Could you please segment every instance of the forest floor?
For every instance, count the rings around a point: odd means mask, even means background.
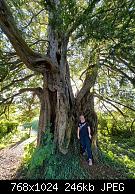
[[[0,150],[0,179],[3,180],[9,180],[17,178],[21,178],[20,174],[19,172],[19,177],[17,176],[19,169],[21,165],[24,149],[24,147],[35,140],[35,137],[33,136],[23,141],[19,141],[7,148]],[[121,177],[121,173],[108,166],[103,165],[99,164],[95,164],[91,167],[89,167],[85,159],[81,157],[81,159],[80,161],[83,167],[85,168],[92,179],[96,179],[107,178],[108,175],[108,178],[118,177],[117,178]]]
[[[110,139],[103,139],[100,137],[101,140],[100,145],[102,149],[104,154],[103,161],[99,163],[95,163],[89,167],[85,157],[80,157],[80,165],[78,164],[79,160],[79,156],[77,157],[73,157],[70,152],[66,157],[58,155],[58,159],[55,160],[56,164],[49,167],[53,169],[51,169],[51,173],[49,176],[49,178],[72,179],[79,179],[83,178],[83,173],[86,174],[85,178],[88,179],[126,179],[130,176],[131,178],[135,176],[134,171],[135,173],[134,157],[135,159],[134,144],[134,138],[127,141],[127,139],[123,140],[122,147],[120,147],[121,140],[115,138],[115,141]],[[20,140],[9,146],[0,150],[0,179],[2,180],[9,179],[7,180],[16,179],[23,179],[27,178],[25,169],[22,163],[24,154],[24,149],[28,144],[33,142],[36,138],[36,136],[32,136],[29,138],[24,140]],[[42,178],[48,178],[46,176]],[[55,165],[57,166],[55,170]],[[34,177],[32,176],[30,179]]]
[[[121,172],[108,165],[108,166],[104,164],[100,163],[98,164],[94,164],[91,166],[89,166],[86,160],[83,159],[85,158],[81,158],[81,162],[83,167],[87,170],[88,174],[90,174],[91,178],[94,179],[121,179],[125,178],[123,177]]]
[[[10,180],[15,178],[16,176],[16,174],[21,164],[22,159],[23,155],[24,147],[28,144],[35,140],[35,137],[33,136],[23,141],[19,141],[14,144],[11,146],[7,148],[0,150],[0,180]]]

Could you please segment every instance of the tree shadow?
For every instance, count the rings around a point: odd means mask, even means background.
[[[22,164],[21,165],[17,170],[16,173],[15,173],[13,178],[16,179],[20,179],[18,180],[23,179],[28,179],[26,175],[26,170]]]
[[[26,139],[26,137],[22,137],[21,139],[10,146],[9,149],[14,148],[15,148],[19,145],[26,140],[30,138],[29,135]]]
[[[15,148],[20,144],[26,140],[23,139],[13,144],[9,147],[9,149],[14,148]]]
[[[135,153],[134,149],[135,151],[135,145],[133,141],[133,143],[131,141],[131,139],[129,138],[125,138],[126,142],[122,142],[122,139],[121,141],[122,137],[121,139],[116,139],[118,140],[114,139],[117,137],[111,137],[110,140],[111,143],[116,145],[114,148],[113,145],[111,151],[115,152],[120,158],[122,154],[123,155],[127,155],[131,160],[135,160]],[[131,142],[132,144],[132,145],[131,146]]]

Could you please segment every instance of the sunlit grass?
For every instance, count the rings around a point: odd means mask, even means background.
[[[2,149],[10,146],[18,142],[19,141],[23,141],[28,138],[29,138],[29,135],[27,130],[22,131],[18,130],[13,130],[13,131],[7,134],[3,137],[0,139],[0,149]]]
[[[99,133],[99,141],[102,152],[105,154],[108,159],[108,162],[106,158],[104,161],[105,162],[111,164],[115,168],[118,170],[120,170],[123,175],[125,175],[130,178],[135,178],[135,141],[135,137],[127,138],[119,137],[103,136],[103,135]]]

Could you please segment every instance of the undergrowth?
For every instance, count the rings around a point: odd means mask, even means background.
[[[111,136],[107,135],[105,136],[99,133],[99,142],[100,148],[102,152],[102,162],[107,165],[111,166],[116,170],[122,173],[120,174],[126,178],[135,178],[135,136],[130,137],[128,138],[124,138],[120,136]]]
[[[45,132],[42,142],[42,144],[40,147],[36,148],[34,143],[28,144],[25,148],[25,152],[23,162],[25,174],[25,178],[30,179],[85,179],[89,176],[86,170],[80,166],[80,159],[78,155],[71,152],[63,156],[60,152],[56,154],[55,149],[56,151],[55,146],[52,140],[52,136],[49,130],[46,130],[46,134]]]
[[[88,168],[82,165],[80,161],[80,156],[78,153],[74,153],[71,149],[65,156],[60,153],[56,153],[56,149],[52,139],[52,134],[47,129],[43,137],[41,146],[37,148],[34,142],[26,146],[24,154],[23,163],[24,174],[26,179],[84,179],[93,179],[92,175],[90,171],[88,173]],[[135,137],[127,138],[113,136],[105,136],[99,133],[98,136],[100,149],[101,153],[100,164],[96,166],[92,169],[96,169],[97,178],[99,173],[101,180],[103,175],[109,178],[106,169],[111,169],[113,172],[108,173],[111,174],[111,178],[116,175],[113,171],[115,171],[119,173],[118,177],[114,177],[114,179],[117,178],[127,179],[128,178],[135,178]],[[106,172],[103,173],[102,170]],[[102,167],[100,170],[100,166]]]

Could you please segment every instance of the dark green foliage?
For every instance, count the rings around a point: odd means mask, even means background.
[[[92,168],[88,166],[84,158],[80,160],[80,155],[72,150],[65,155],[55,152],[55,147],[53,143],[51,133],[49,131],[44,134],[43,142],[42,146],[38,148],[35,148],[35,143],[29,144],[25,149],[25,156],[22,165],[23,170],[24,178],[29,179],[94,179],[92,178],[101,179],[121,179],[134,178],[135,174],[135,152],[134,154],[135,144],[134,146],[135,137],[125,138],[119,137],[105,136],[98,132],[100,152],[100,156],[101,156],[99,164],[94,164]]]
[[[55,152],[55,146],[52,139],[52,135],[49,131],[49,128],[44,135],[41,146],[37,148],[34,147],[34,143],[28,145],[25,149],[25,154],[24,161],[25,169],[28,173],[26,174],[26,178],[31,179],[84,179],[88,177],[86,170],[82,168],[80,163],[80,159],[78,155],[71,152],[65,155],[60,154]]]
[[[121,173],[121,177],[130,178],[135,178],[135,143],[134,145],[135,140],[135,136],[130,137],[130,138],[117,137],[107,136],[109,135],[103,136],[99,131],[99,143],[102,153],[102,161],[105,165],[109,165]]]
[[[52,135],[49,131],[49,128],[44,135],[42,141],[42,145],[41,143],[40,147],[35,148],[34,149],[33,144],[28,145],[25,149],[26,149],[26,153],[24,161],[28,162],[26,166],[27,169],[28,167],[28,177],[38,178],[42,178],[42,175],[40,175],[40,171],[44,172],[42,173],[44,174],[46,170],[46,166],[47,166],[53,161],[50,161],[54,158],[52,157],[54,150],[54,144],[52,142]],[[42,167],[45,165],[45,168]]]

